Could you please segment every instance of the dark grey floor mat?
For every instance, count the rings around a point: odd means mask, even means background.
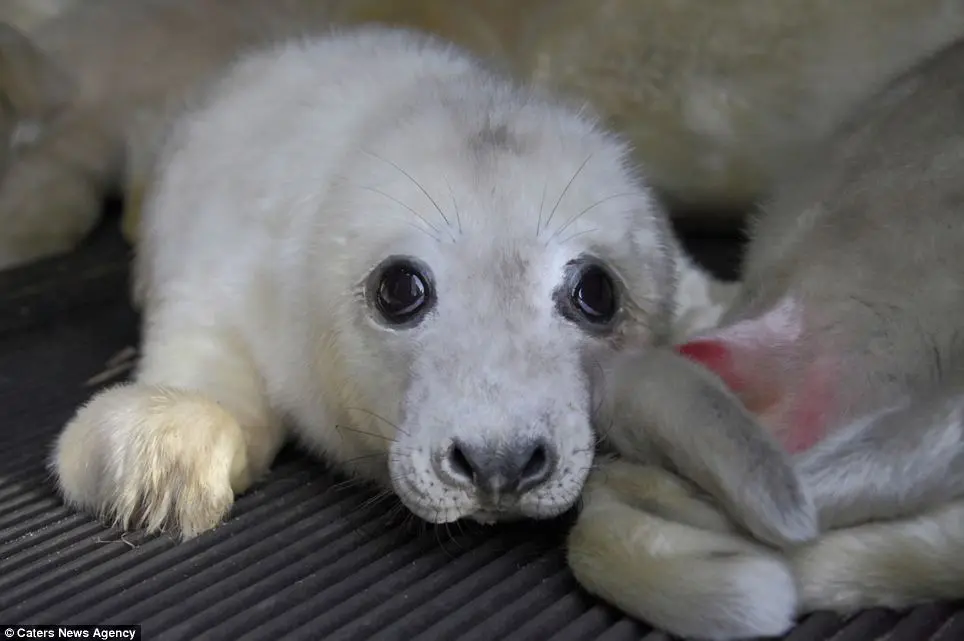
[[[0,626],[17,623],[140,623],[146,639],[456,639],[501,640],[666,639],[584,594],[566,570],[562,550],[565,521],[486,529],[468,526],[430,527],[408,520],[391,500],[376,501],[368,489],[338,486],[339,479],[293,450],[285,451],[268,480],[239,500],[228,523],[207,535],[180,546],[165,537],[123,536],[63,507],[54,494],[43,463],[54,436],[73,411],[97,386],[86,382],[105,370],[114,355],[137,342],[136,317],[127,304],[126,252],[112,226],[75,255],[0,276]],[[911,641],[964,639],[964,612],[951,605],[936,605],[902,613],[872,611],[846,621],[824,614],[809,617],[787,638],[796,641],[831,639],[838,641]],[[695,243],[709,263],[722,270],[732,269],[735,245],[704,241]]]

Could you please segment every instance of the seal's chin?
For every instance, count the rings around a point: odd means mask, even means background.
[[[494,509],[489,506],[483,506],[464,517],[483,525],[493,525],[499,523],[509,523],[527,520],[544,520],[554,518],[566,512],[573,507],[574,503],[562,503],[550,505],[543,504],[533,509],[527,509],[519,503],[499,509]]]
[[[468,519],[476,521],[482,524],[489,525],[508,520],[518,520],[526,517],[516,509],[493,509],[489,507],[483,508],[478,501],[467,495],[463,495],[459,501],[452,501],[445,503],[431,500],[426,497],[415,497],[406,492],[397,492],[399,497],[404,505],[416,516],[430,523],[437,524],[451,523],[463,519]]]
[[[467,495],[463,496],[463,500],[444,504],[424,499],[428,497],[414,497],[409,493],[398,492],[398,495],[404,505],[417,517],[434,524],[450,523],[464,519],[471,520],[483,525],[516,522],[529,519],[541,520],[555,517],[571,508],[571,504],[548,505],[542,504],[529,510],[517,502],[495,506],[485,502],[481,502]]]
[[[498,523],[514,522],[526,519],[528,517],[517,511],[503,511],[479,510],[466,517],[472,520],[483,525],[494,525]]]

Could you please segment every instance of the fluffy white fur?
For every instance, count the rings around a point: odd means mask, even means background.
[[[281,442],[290,434],[340,468],[392,489],[414,513],[431,522],[551,517],[574,505],[593,463],[592,394],[598,375],[626,346],[659,343],[714,325],[734,290],[711,280],[682,254],[649,190],[628,167],[626,146],[587,116],[493,75],[458,51],[403,32],[366,30],[284,44],[249,54],[205,91],[171,131],[145,198],[134,295],[143,312],[142,356],[134,382],[103,390],[78,412],[59,437],[52,464],[66,501],[130,528],[173,531],[187,539],[219,525],[235,499],[268,470]],[[617,463],[596,473],[587,490],[585,511],[571,541],[570,561],[578,577],[593,590],[593,571],[634,578],[616,591],[596,591],[630,612],[676,632],[705,636],[782,631],[799,607],[792,566],[732,530],[728,520],[666,471]],[[511,449],[519,438],[542,438],[556,454],[553,474],[537,487],[497,502],[452,479],[445,454],[454,440]],[[379,319],[370,301],[372,273],[390,256],[414,257],[432,275],[436,305],[415,327],[391,328]],[[588,257],[606,266],[617,283],[621,308],[611,329],[592,331],[559,313],[572,264]],[[639,566],[639,545],[655,553]],[[820,573],[812,584],[833,587]],[[619,557],[620,545],[636,554]]]
[[[629,613],[680,636],[708,639],[730,639],[784,634],[792,625],[798,605],[794,573],[781,554],[757,543],[736,531],[728,518],[699,496],[695,489],[660,467],[637,465],[619,460],[606,462],[590,476],[584,495],[584,508],[569,538],[568,563],[583,586]]]
[[[457,51],[404,32],[374,30],[286,43],[249,55],[233,66],[173,129],[145,204],[135,296],[144,313],[142,356],[135,382],[101,392],[67,425],[57,445],[54,468],[67,501],[132,527],[170,528],[190,537],[218,525],[237,495],[265,473],[290,427],[317,454],[353,473],[391,487],[414,513],[430,521],[554,516],[574,505],[592,463],[594,438],[590,423],[590,386],[595,364],[611,357],[623,344],[667,340],[673,320],[677,270],[694,270],[689,263],[674,264],[678,253],[661,211],[625,161],[628,148],[586,116],[512,85]],[[500,448],[527,437],[544,439],[557,456],[549,481],[501,502],[484,501],[473,488],[448,482],[444,453],[455,440]],[[369,301],[370,275],[387,257],[414,256],[432,275],[438,303],[417,327],[392,329],[379,320]],[[592,332],[560,315],[556,299],[573,260],[598,259],[614,274],[622,298],[617,323],[610,331]],[[691,303],[699,308],[710,289],[696,287]]]
[[[102,391],[77,413],[58,440],[53,466],[66,500],[131,528],[171,529],[188,538],[214,527],[227,515],[235,498],[266,472],[289,430],[318,455],[394,491],[414,513],[431,522],[551,517],[575,504],[593,460],[592,394],[600,373],[628,346],[666,342],[713,325],[735,291],[711,280],[682,255],[648,189],[627,166],[627,147],[585,115],[507,82],[455,50],[404,32],[366,30],[284,44],[247,55],[206,91],[171,131],[145,199],[134,296],[144,312],[142,356],[134,382]],[[803,610],[897,604],[960,591],[959,540],[962,512],[956,504],[914,520],[841,530],[782,553],[751,541],[704,495],[659,467],[604,461],[588,479],[583,513],[570,538],[569,562],[583,585],[629,612],[678,634],[717,639],[783,633]],[[497,502],[452,479],[444,456],[454,439],[510,450],[519,438],[544,439],[556,454],[553,474],[537,487]],[[390,256],[412,256],[430,273],[438,302],[417,326],[393,329],[380,320],[370,301],[372,273]],[[606,266],[618,284],[621,303],[615,324],[606,331],[590,331],[559,312],[572,264],[588,257]]]
[[[790,631],[800,615],[825,610],[848,614],[869,607],[903,608],[936,600],[958,600],[964,591],[964,503],[954,502],[909,519],[872,523],[827,532],[810,544],[780,552],[756,543],[734,528],[732,521],[699,493],[662,468],[617,461],[605,463],[588,478],[584,499],[585,507],[569,538],[568,562],[582,586],[633,615],[681,636],[718,640],[778,636]]]

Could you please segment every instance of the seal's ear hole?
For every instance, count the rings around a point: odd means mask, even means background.
[[[436,300],[434,284],[430,270],[419,261],[410,257],[394,256],[384,261],[372,271],[367,284],[367,298],[379,321],[394,328],[408,328],[418,324],[434,306]]]

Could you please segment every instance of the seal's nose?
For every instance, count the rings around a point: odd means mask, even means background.
[[[509,442],[496,445],[481,444],[477,445],[458,441],[454,442],[446,457],[447,471],[457,483],[474,485],[478,490],[492,496],[524,493],[544,483],[551,477],[555,467],[556,457],[550,445],[542,438],[519,438]]]

